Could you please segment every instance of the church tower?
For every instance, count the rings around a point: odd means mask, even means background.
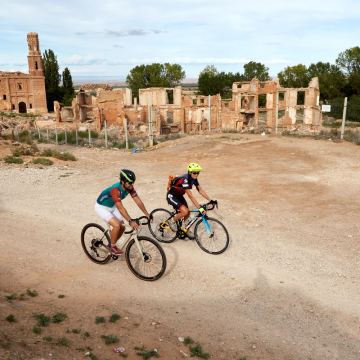
[[[28,60],[29,74],[33,76],[44,76],[44,68],[40,50],[39,43],[38,34],[34,32],[31,32],[27,34],[28,49],[29,51],[28,56]]]

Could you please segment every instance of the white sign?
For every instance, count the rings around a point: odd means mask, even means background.
[[[322,105],[322,112],[331,112],[331,105]]]

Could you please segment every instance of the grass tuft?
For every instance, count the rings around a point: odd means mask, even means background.
[[[60,323],[64,321],[66,318],[67,320],[67,315],[64,313],[59,312],[54,315],[53,316],[51,320],[54,323]]]
[[[191,356],[194,357],[194,356],[198,357],[202,359],[209,359],[210,355],[207,353],[203,352],[202,348],[200,344],[198,344],[194,346],[190,346],[190,348]]]
[[[15,293],[11,293],[13,294],[7,295],[5,297],[7,301],[9,301],[16,300],[17,298],[17,294]]]
[[[143,345],[140,349],[140,347],[135,347],[134,349],[136,350],[136,354],[143,357],[144,360],[149,359],[152,357],[160,357],[159,353],[158,353],[157,349],[146,349]]]
[[[54,164],[52,160],[46,158],[40,157],[38,158],[36,158],[32,160],[33,165],[34,164],[37,164],[46,166],[50,166]]]
[[[117,336],[113,335],[101,335],[101,337],[104,341],[106,345],[113,344],[119,342],[119,340]]]
[[[34,326],[32,329],[33,333],[37,334],[41,334],[42,332],[42,328],[37,326]]]
[[[17,321],[16,317],[12,314],[8,315],[5,319],[7,321],[11,323],[17,322]]]
[[[22,158],[10,155],[4,158],[4,162],[10,164],[22,164],[24,162]]]
[[[113,323],[119,320],[121,317],[119,314],[115,313],[111,315],[109,319],[110,320],[108,321]]]
[[[37,325],[40,326],[44,327],[49,325],[51,320],[50,317],[49,317],[44,314],[37,314],[34,316],[37,321]]]
[[[71,343],[70,340],[65,337],[60,337],[62,338],[58,338],[56,343],[59,345],[66,347],[69,347]]]
[[[35,290],[27,289],[26,292],[27,295],[31,297],[36,297],[38,296],[38,292]]]
[[[102,323],[106,323],[106,321],[105,317],[101,316],[97,316],[95,319],[95,323],[98,324]]]

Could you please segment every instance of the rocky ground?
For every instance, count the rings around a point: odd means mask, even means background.
[[[210,354],[212,359],[250,360],[259,359],[339,359],[354,360],[360,358],[360,279],[360,226],[358,221],[360,213],[360,148],[352,144],[319,140],[253,135],[220,134],[212,136],[191,136],[162,144],[158,149],[133,154],[125,150],[110,150],[62,147],[79,158],[76,162],[57,161],[50,167],[27,164],[20,165],[0,163],[0,243],[2,248],[0,267],[0,359],[81,359],[87,356],[93,359],[118,359],[122,355],[112,352],[115,346],[125,347],[128,359],[147,358],[136,354],[135,348],[156,349],[161,359],[183,359],[191,356],[191,346],[198,355]],[[198,161],[205,169],[198,179],[211,197],[219,200],[220,208],[214,215],[223,221],[231,235],[231,245],[223,255],[215,256],[204,253],[195,242],[179,240],[164,247],[168,261],[167,272],[157,282],[144,282],[134,277],[122,259],[100,266],[89,261],[83,253],[80,243],[80,231],[87,222],[100,221],[93,210],[94,201],[101,190],[116,181],[119,168],[124,167],[133,169],[138,177],[136,189],[149,209],[166,206],[165,191],[168,175],[183,173],[189,161]],[[61,323],[51,321],[46,327],[38,327],[34,315],[44,314],[54,320],[60,317],[59,313],[67,316]],[[130,198],[124,203],[134,217],[140,215]],[[1,142],[0,158],[10,153],[9,142]],[[103,336],[117,335],[118,343],[106,345]],[[195,341],[193,345],[187,345],[180,341],[188,336]],[[115,314],[121,315],[119,320],[111,322],[110,317]],[[96,324],[96,317],[104,317],[105,322]]]

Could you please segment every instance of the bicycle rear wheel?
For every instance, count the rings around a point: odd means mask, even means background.
[[[208,232],[203,221],[201,220],[196,223],[194,232],[196,241],[200,248],[204,251],[210,254],[217,255],[223,253],[227,248],[229,244],[229,235],[227,230],[223,224],[218,220],[213,218],[207,217],[206,221],[207,221],[210,227],[211,234]]]
[[[141,253],[134,239],[130,241],[126,249],[126,262],[132,273],[137,277],[143,280],[150,281],[154,281],[160,278],[165,272],[167,263],[165,254],[160,244],[159,244],[154,240],[148,237],[142,236],[138,236],[139,244],[141,248]]]
[[[83,249],[85,253],[90,259],[92,261],[98,264],[104,264],[108,262],[111,258],[111,254],[109,250],[110,246],[110,239],[108,234],[105,229],[101,226],[95,223],[90,223],[85,225],[81,233],[81,242]]]
[[[153,210],[150,214],[153,219],[148,224],[149,230],[152,235],[160,242],[167,243],[171,243],[176,239],[177,235],[177,229],[173,229],[168,225],[165,224],[165,221],[172,217],[172,213],[167,210],[162,208],[158,208]]]

